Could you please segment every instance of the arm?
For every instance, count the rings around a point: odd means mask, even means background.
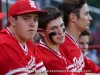
[[[100,73],[100,67],[95,64],[90,60],[85,57],[84,56],[85,66],[85,71],[88,73]]]

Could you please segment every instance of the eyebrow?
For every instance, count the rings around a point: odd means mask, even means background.
[[[28,14],[24,14],[20,16],[25,17],[33,17]],[[38,14],[37,16],[36,14],[35,18],[39,18]]]
[[[85,12],[88,13],[89,13],[89,11]]]
[[[64,23],[61,23],[60,26],[64,26]],[[50,28],[56,27],[59,25],[55,25],[57,26],[53,26]]]
[[[22,15],[22,17],[32,17],[29,15]]]
[[[64,22],[59,25],[64,26]]]

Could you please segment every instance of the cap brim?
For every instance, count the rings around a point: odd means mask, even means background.
[[[46,11],[40,10],[42,11],[34,10],[35,11],[31,10],[27,10],[29,11],[24,11],[16,14],[20,14],[31,13],[38,13],[39,14],[39,18],[40,17],[44,16],[48,14],[48,12]]]
[[[39,11],[35,10],[37,11],[29,10],[27,11],[23,11],[25,12],[16,13],[19,15],[27,13],[38,13],[39,17],[41,17],[47,15],[48,13],[49,12],[45,11],[40,10],[42,11]],[[7,21],[6,26],[7,27],[8,27],[9,21]]]
[[[6,13],[2,13],[4,12],[0,13],[0,19],[4,18],[5,16],[6,18]]]

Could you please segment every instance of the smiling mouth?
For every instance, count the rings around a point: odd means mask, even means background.
[[[63,36],[62,36],[57,39],[63,39]]]

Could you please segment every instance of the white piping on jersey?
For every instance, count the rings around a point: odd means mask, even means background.
[[[58,52],[55,51],[49,48],[46,44],[42,42],[42,41],[41,39],[39,45],[43,47],[57,55],[58,57],[62,58],[62,56],[60,52],[59,53],[59,49]]]
[[[56,52],[48,47],[45,43],[41,42],[43,41],[41,39],[39,45],[43,47],[52,52],[55,54],[57,54],[55,55],[63,59],[66,65],[67,65],[66,58],[62,56],[59,50],[57,51],[59,52]]]
[[[76,43],[76,40],[69,34],[65,31],[65,35],[73,42],[78,49],[79,49],[79,45],[77,41]]]
[[[6,32],[14,37],[14,36],[8,27],[7,26]]]
[[[26,44],[25,45],[25,49],[19,42],[20,47],[21,47],[27,56],[28,53],[28,48]]]
[[[36,67],[36,68],[41,66],[42,64],[43,66],[43,62],[41,62],[37,64]]]
[[[31,58],[30,61],[28,62],[27,70],[25,70],[26,72],[31,73],[36,71],[36,66],[40,67],[39,66],[42,66],[43,65],[43,62],[41,62],[40,63],[36,65],[36,63],[35,63],[35,58],[31,56]],[[26,55],[28,54],[28,48],[27,45],[25,44],[25,48],[23,48],[23,46],[18,42],[20,46],[22,48]],[[6,32],[9,34],[13,36],[13,35],[7,26]],[[44,69],[45,67],[43,67],[41,68],[41,71],[45,71],[46,69],[45,70],[42,70],[42,69]],[[14,72],[15,70],[9,73],[11,73]],[[12,74],[7,74],[7,75],[12,75]],[[36,65],[36,66],[35,66]]]
[[[27,69],[25,68],[18,68],[13,70],[12,70],[5,74],[6,75],[12,75],[16,73],[27,72]]]
[[[81,50],[80,51],[81,55],[80,56],[78,59],[75,57],[71,58],[73,59],[72,62],[73,60],[73,64],[69,65],[68,68],[70,71],[75,72],[82,72],[82,70],[85,65],[83,64],[85,64],[84,61],[84,60]],[[66,36],[70,39],[77,48],[80,49],[79,45],[71,35],[66,32],[65,31]]]
[[[21,74],[17,74],[20,75],[29,75],[27,73],[23,73]]]
[[[46,71],[46,69],[47,68],[43,67],[40,69],[36,70],[36,73],[38,73]]]

